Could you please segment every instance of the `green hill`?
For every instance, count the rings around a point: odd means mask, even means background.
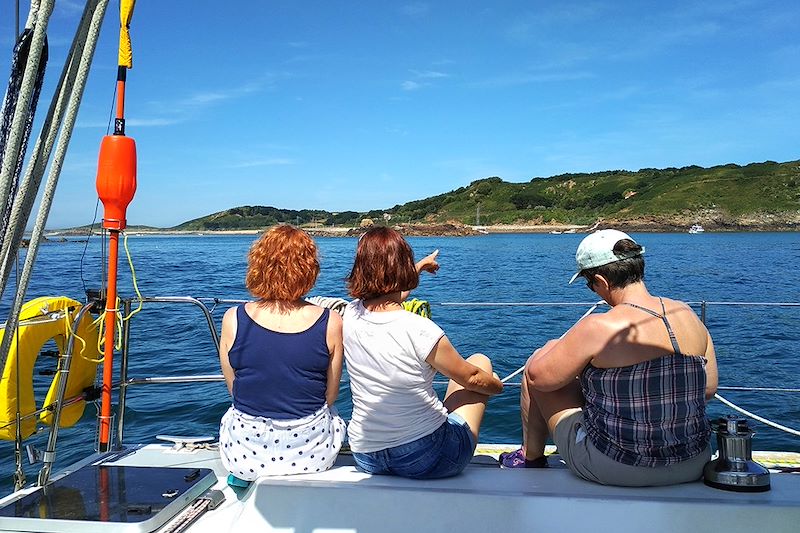
[[[439,222],[451,221],[474,225],[479,212],[481,224],[590,224],[599,220],[643,226],[681,227],[698,221],[711,228],[742,227],[756,229],[800,229],[800,161],[781,163],[769,161],[742,166],[731,164],[707,168],[691,166],[681,168],[643,169],[636,172],[619,170],[590,173],[564,174],[547,178],[534,178],[525,183],[508,183],[497,177],[485,178],[450,192],[381,210],[335,213],[319,210],[289,210],[258,206],[238,207],[186,222],[171,229],[184,230],[257,229],[279,223],[357,226],[364,217],[381,222],[387,213],[392,223]]]

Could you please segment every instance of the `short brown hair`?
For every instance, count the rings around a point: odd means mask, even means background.
[[[346,279],[349,293],[352,297],[366,300],[400,291],[410,290],[417,287],[419,280],[419,275],[415,267],[413,251],[400,233],[392,228],[379,226],[368,230],[360,239],[357,247],[355,259],[350,275]]]
[[[309,235],[303,231],[290,225],[278,225],[269,230],[253,243],[249,252],[246,279],[246,287],[256,297],[264,300],[295,301],[308,293],[315,284],[320,268],[317,256],[317,247]]]
[[[623,256],[638,253],[637,255],[623,259],[597,267],[585,269],[580,274],[588,280],[592,280],[595,275],[603,275],[613,288],[623,288],[630,284],[642,281],[644,278],[644,258],[641,254],[642,250],[642,246],[629,239],[621,239],[613,246],[613,252],[619,256]]]

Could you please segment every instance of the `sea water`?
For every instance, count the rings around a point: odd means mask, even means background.
[[[652,293],[690,302],[709,302],[706,308],[707,323],[716,347],[722,386],[800,389],[800,307],[721,305],[712,302],[800,302],[800,282],[797,274],[800,261],[800,233],[707,233],[703,234],[633,234],[646,248],[646,281]],[[441,268],[436,275],[423,274],[419,288],[411,295],[431,303],[433,317],[463,356],[479,351],[490,356],[501,379],[521,367],[534,349],[567,330],[598,298],[581,283],[566,284],[574,270],[574,253],[582,235],[517,234],[468,237],[421,237],[409,239],[418,259],[438,248]],[[247,251],[255,236],[132,236],[127,240],[140,292],[145,296],[183,296],[247,299],[244,278]],[[202,313],[191,305],[147,304],[132,320],[129,377],[170,376],[220,373],[218,358]],[[129,388],[124,439],[126,443],[153,442],[157,434],[217,436],[219,419],[231,402],[225,384],[219,382],[169,385],[144,385]],[[99,288],[103,278],[101,240],[94,236],[87,241],[49,242],[42,245],[26,300],[49,295],[67,295],[82,301],[85,288]],[[347,297],[344,282],[352,264],[356,238],[317,238],[322,269],[312,295]],[[720,391],[726,398],[757,414],[800,430],[800,394],[795,392]],[[480,435],[483,442],[517,443],[521,439],[517,385],[507,385],[504,393],[491,399]],[[96,439],[95,406],[88,404],[82,421],[75,427],[60,431],[56,471],[90,452]],[[754,449],[800,451],[800,439],[754,421]],[[4,494],[11,488],[14,443],[0,442],[0,488]],[[120,255],[120,295],[134,297],[131,272],[123,249]],[[56,366],[51,358],[37,362],[36,388],[39,405],[52,378],[37,373]],[[337,406],[346,419],[352,410],[347,382],[342,385]],[[712,418],[733,412],[718,401],[710,402],[709,413]],[[46,448],[46,430],[26,440],[40,450]],[[12,291],[11,285],[2,299],[1,313],[6,316]],[[226,305],[213,308],[217,329]],[[26,463],[25,470],[32,481],[38,469]],[[563,302],[580,305],[504,305]]]

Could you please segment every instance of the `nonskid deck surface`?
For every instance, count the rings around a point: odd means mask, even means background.
[[[547,529],[553,531],[615,530],[620,531],[721,531],[796,531],[800,518],[800,474],[772,473],[772,491],[761,493],[735,493],[710,488],[700,482],[669,487],[635,488],[606,487],[578,479],[551,458],[554,469],[518,470],[500,469],[494,457],[496,448],[480,447],[475,459],[462,475],[450,479],[418,481],[388,476],[371,476],[358,471],[349,455],[340,455],[334,468],[326,472],[278,478],[262,478],[245,489],[233,489],[226,484],[227,471],[223,468],[217,450],[205,449],[175,451],[164,445],[148,445],[106,463],[111,465],[212,469],[218,480],[212,488],[224,492],[226,502],[200,517],[188,530],[195,532],[244,531],[248,530],[305,532],[320,531],[443,531],[450,528],[466,531],[514,531]],[[87,533],[93,531],[91,523],[80,531]],[[0,519],[0,530],[7,530]]]

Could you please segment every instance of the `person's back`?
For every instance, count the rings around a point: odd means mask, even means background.
[[[488,396],[502,391],[502,382],[492,373],[490,360],[482,354],[475,354],[466,360],[461,357],[439,327],[429,320],[403,310],[402,301],[418,285],[420,271],[436,272],[438,250],[415,264],[412,249],[398,231],[385,227],[377,227],[369,230],[360,238],[353,267],[347,279],[349,294],[357,299],[347,306],[345,313],[344,342],[354,404],[350,440],[354,460],[360,469],[372,474],[386,474],[421,479],[443,478],[459,474],[472,459]],[[451,378],[443,403],[431,386],[436,370]]]
[[[596,319],[605,323],[610,342],[596,355],[579,376],[585,401],[583,412],[583,428],[597,449],[614,460],[628,465],[652,467],[675,464],[696,456],[707,448],[710,431],[705,409],[706,393],[705,353],[708,348],[708,336],[702,324],[690,309],[682,303],[651,297],[640,299],[646,306],[624,302]],[[682,349],[687,344],[704,354],[699,356]],[[680,341],[674,323],[678,323],[681,330]]]
[[[445,421],[448,413],[431,386],[437,371],[424,360],[445,332],[430,320],[401,309],[388,312],[374,313],[365,308],[361,300],[356,300],[347,306],[343,319],[344,348],[353,400],[353,411],[349,426],[349,443],[353,452],[370,452],[410,442],[431,433]]]
[[[247,287],[259,300],[228,309],[223,318],[219,353],[221,368],[234,403],[220,421],[220,454],[223,466],[231,472],[229,484],[240,485],[263,475],[283,475],[323,471],[332,466],[343,441],[346,427],[333,406],[337,396],[342,369],[342,346],[341,319],[337,314],[308,303],[302,298],[313,286],[319,273],[316,246],[306,233],[290,226],[275,226],[254,243],[248,256]]]
[[[635,307],[628,305],[618,305],[605,313],[586,317],[599,325],[597,333],[603,340],[597,343],[599,349],[592,361],[592,365],[599,368],[606,368],[627,366],[651,359],[655,359],[674,352],[671,339],[662,319],[651,315]],[[683,355],[705,355],[709,345],[709,339],[706,329],[693,310],[682,302],[663,298],[651,297],[641,302],[642,306],[662,315],[660,299],[663,302],[666,316]]]
[[[234,407],[252,415],[281,419],[298,418],[312,414],[324,405],[330,355],[326,340],[330,311],[313,305],[305,305],[297,309],[280,312],[261,306],[254,301],[236,308],[237,327],[235,340],[227,355],[235,373],[232,392]]]

